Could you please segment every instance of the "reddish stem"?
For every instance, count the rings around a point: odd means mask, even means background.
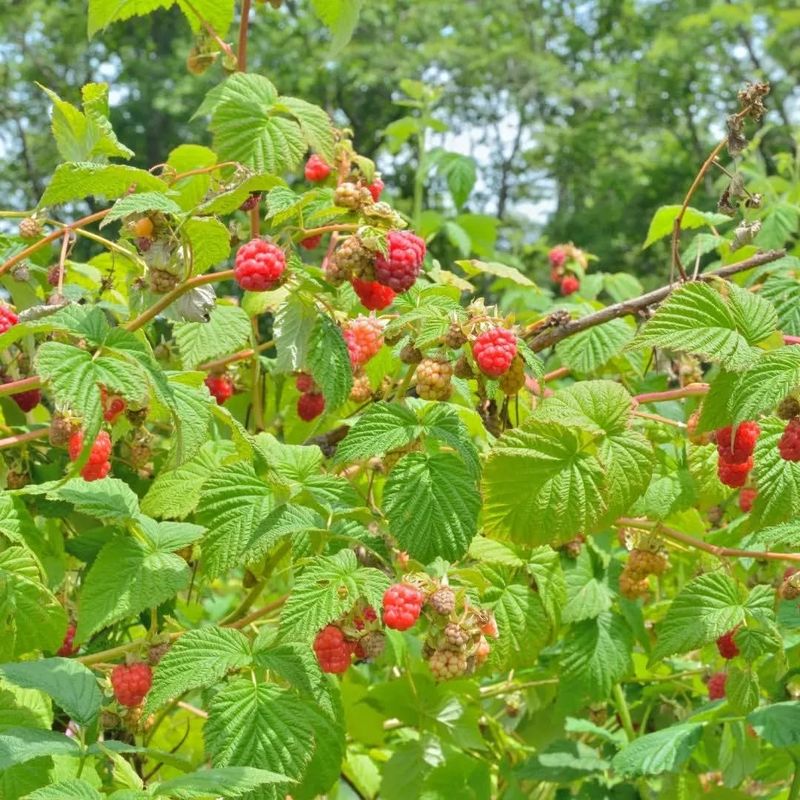
[[[247,46],[249,19],[251,4],[251,0],[243,0],[242,6],[238,47],[238,56],[237,67],[239,71],[245,72],[247,64]]]
[[[47,437],[49,434],[49,428],[43,428],[23,433],[0,439],[0,449],[4,449],[17,446],[26,442]]]
[[[41,381],[37,376],[31,377],[3,384],[0,384],[0,396],[9,396],[37,389],[41,387]]]
[[[673,400],[691,396],[699,396],[707,394],[709,390],[709,384],[701,383],[693,383],[681,388],[659,392],[647,393],[635,396],[632,399],[635,404]]]
[[[785,345],[793,345],[800,344],[800,336],[784,335],[783,338]]]

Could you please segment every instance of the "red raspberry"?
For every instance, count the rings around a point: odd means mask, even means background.
[[[742,488],[739,498],[739,506],[741,511],[745,513],[749,513],[758,493],[756,488]]]
[[[730,426],[715,431],[715,439],[720,458],[730,464],[739,464],[747,461],[753,453],[760,431],[760,426],[756,422],[744,421],[737,427],[735,438],[732,439],[732,427]]]
[[[23,412],[28,412],[37,406],[41,400],[41,393],[39,389],[35,389],[11,395],[11,398]],[[7,375],[3,382],[7,383],[13,381]]]
[[[566,275],[561,282],[560,292],[562,296],[566,296],[570,295],[578,290],[580,286],[580,282],[577,277],[570,275]]]
[[[254,239],[240,247],[236,254],[234,270],[235,279],[241,288],[250,291],[268,291],[276,286],[285,270],[286,260],[284,251],[275,245],[263,239]]]
[[[312,182],[321,182],[327,178],[331,171],[331,166],[326,163],[318,154],[312,154],[309,158],[306,163],[304,172],[306,179]]]
[[[305,373],[301,373],[296,376],[295,385],[298,391],[302,393],[312,392],[316,391],[316,385],[311,375]]]
[[[300,395],[297,402],[297,414],[303,421],[310,422],[324,412],[325,404],[325,400],[323,395],[318,393],[305,393]]]
[[[335,625],[328,625],[317,633],[313,644],[313,648],[321,668],[324,672],[338,674],[344,673],[350,665],[352,653],[354,649],[352,644],[346,640],[343,631]]]
[[[259,205],[261,198],[261,193],[255,192],[250,194],[248,198],[240,205],[240,210],[247,212],[255,208]]]
[[[107,461],[111,453],[112,445],[109,434],[105,431],[100,431],[91,449],[87,464],[100,465]],[[71,435],[68,445],[68,451],[70,460],[74,462],[78,459],[83,449],[84,443],[83,430],[78,430]]]
[[[378,202],[382,192],[384,188],[384,184],[380,177],[376,176],[371,184],[367,187],[374,201]]]
[[[425,242],[413,233],[409,231],[390,231],[387,236],[388,251],[386,256],[378,254],[375,260],[375,275],[378,282],[390,287],[397,293],[406,291],[415,283],[425,256],[426,250]]]
[[[363,630],[368,622],[373,622],[377,620],[377,614],[374,608],[370,606],[366,606],[362,613],[354,616],[353,623],[355,628],[360,631]]]
[[[10,308],[3,304],[0,304],[0,334],[4,333],[18,323],[18,317]]]
[[[789,421],[778,443],[778,449],[782,459],[793,462],[800,461],[800,418],[796,417]]]
[[[711,676],[708,682],[709,699],[714,700],[723,699],[725,696],[725,689],[727,677],[726,673],[722,672],[718,672]]]
[[[101,402],[104,409],[104,418],[107,422],[112,423],[125,411],[126,405],[125,400],[119,396],[115,395],[109,396],[108,392],[105,386],[100,386],[101,396]]]
[[[517,352],[516,337],[512,331],[501,328],[494,328],[479,335],[472,344],[472,352],[479,367],[484,374],[493,378],[497,378],[508,370]]]
[[[754,465],[752,455],[745,463],[730,463],[721,459],[718,463],[718,472],[719,480],[724,484],[733,488],[740,488],[745,484],[748,474]]]
[[[551,266],[557,269],[561,268],[565,263],[567,255],[565,250],[559,246],[555,246],[549,251],[548,256]]]
[[[352,285],[362,304],[369,310],[382,310],[389,306],[394,300],[395,294],[393,289],[376,281],[365,281],[354,277],[352,281]]]
[[[111,674],[111,681],[116,699],[122,705],[129,707],[138,706],[144,698],[152,685],[152,671],[149,665],[139,662],[129,666],[122,664],[115,667]]]
[[[739,649],[734,641],[735,629],[733,629],[725,633],[716,640],[716,644],[720,654],[724,659],[729,660],[739,655]]]
[[[412,627],[419,617],[425,597],[421,591],[410,584],[399,583],[391,586],[385,591],[383,598],[383,619],[386,626],[401,631]]]
[[[486,636],[489,636],[496,639],[499,635],[498,625],[495,618],[492,613],[485,622],[480,627],[481,632]]]
[[[73,655],[77,652],[77,648],[73,648],[73,644],[76,631],[76,626],[74,623],[70,623],[67,628],[63,642],[60,648],[57,650],[56,655],[66,657]]]
[[[234,392],[233,382],[230,376],[226,374],[209,374],[206,378],[204,382],[209,391],[219,405],[224,404],[226,400],[230,398]]]
[[[321,242],[322,238],[321,233],[319,235],[308,237],[300,241],[300,246],[307,250],[313,250],[317,248]]]
[[[382,345],[382,324],[374,317],[360,316],[348,322],[343,331],[343,336],[347,345],[352,366],[354,367],[365,364],[379,351]]]
[[[81,476],[87,481],[92,481],[101,479],[107,476],[111,468],[111,464],[108,460],[99,464],[95,464],[87,463],[81,471]]]

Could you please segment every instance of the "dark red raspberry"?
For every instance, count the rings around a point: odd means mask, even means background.
[[[352,366],[356,367],[367,363],[380,349],[382,345],[382,324],[374,317],[359,316],[355,319],[349,321],[343,331],[343,336],[347,345]]]
[[[708,687],[709,699],[714,700],[722,699],[725,697],[725,693],[727,676],[725,672],[718,672],[711,676],[708,682]]]
[[[404,583],[399,583],[391,586],[385,591],[383,598],[383,619],[386,626],[398,630],[406,630],[414,625],[419,617],[425,598],[424,594],[414,586]]]
[[[355,628],[360,631],[364,629],[367,623],[377,621],[377,614],[374,608],[370,606],[366,606],[361,614],[356,614],[353,619],[353,623]]]
[[[755,422],[745,420],[738,427],[734,438],[731,426],[720,429],[715,432],[715,439],[720,458],[730,464],[739,464],[747,461],[753,453],[760,431],[759,425]]]
[[[313,250],[317,248],[321,242],[322,238],[321,233],[319,235],[308,237],[300,241],[300,246],[307,250]]]
[[[363,305],[370,310],[382,310],[389,306],[393,301],[395,297],[395,293],[393,289],[376,281],[364,281],[354,277],[352,281],[353,288]]]
[[[555,246],[549,251],[548,256],[551,266],[557,269],[562,267],[566,260],[567,255],[565,250],[559,246]]]
[[[324,672],[338,674],[344,673],[350,665],[354,647],[345,637],[343,631],[335,625],[328,625],[317,633],[313,644],[313,648],[321,668]]]
[[[384,184],[380,177],[376,176],[371,184],[367,187],[373,199],[376,203],[379,201],[381,194],[384,188]]]
[[[305,373],[301,373],[296,376],[295,385],[298,391],[302,393],[312,392],[316,391],[316,385],[311,375]]]
[[[408,290],[416,281],[426,252],[425,242],[413,233],[409,231],[390,231],[387,236],[387,243],[388,251],[386,255],[378,254],[375,260],[375,275],[378,282],[390,287],[398,293]]]
[[[226,374],[209,374],[206,378],[204,382],[209,391],[219,405],[223,404],[234,394],[234,387],[233,382],[230,376]]]
[[[240,210],[247,212],[255,208],[259,205],[261,198],[261,193],[255,192],[250,194],[248,198],[240,205]]]
[[[325,400],[322,394],[309,392],[300,395],[297,402],[297,412],[299,417],[308,423],[323,413],[325,406]]]
[[[312,182],[321,182],[327,178],[331,171],[331,166],[326,163],[318,154],[312,154],[309,158],[306,163],[304,172],[306,179]]]
[[[739,498],[739,506],[741,511],[745,513],[749,513],[758,493],[756,488],[742,488]]]
[[[111,681],[115,696],[119,703],[127,707],[135,707],[139,705],[151,687],[152,683],[152,667],[142,662],[129,665],[117,665],[111,673]]]
[[[729,660],[739,655],[739,649],[734,641],[735,629],[733,629],[725,633],[716,640],[716,644],[720,654],[724,659]]]
[[[0,303],[0,334],[4,333],[18,323],[18,316],[7,306]]]
[[[23,412],[27,412],[31,410],[39,404],[41,400],[41,393],[39,389],[32,389],[32,390],[11,394],[11,398]],[[10,383],[15,381],[12,377],[5,375],[2,379],[2,383]]]
[[[753,459],[752,455],[745,463],[730,463],[720,458],[718,464],[718,472],[719,480],[724,484],[733,488],[739,488],[744,486],[749,473],[753,466]]]
[[[778,443],[778,448],[781,458],[785,460],[795,462],[800,461],[800,418],[796,417],[789,421]]]
[[[76,631],[76,626],[74,623],[70,623],[66,631],[62,645],[57,651],[56,655],[66,657],[73,655],[77,652],[77,648],[73,648],[73,644]]]
[[[566,296],[570,295],[578,290],[580,286],[580,282],[577,277],[570,275],[566,275],[561,282],[560,292],[562,296]]]
[[[240,247],[236,254],[234,270],[235,279],[242,288],[249,291],[268,291],[276,286],[284,273],[286,265],[285,251],[275,245],[263,239],[254,239]]]
[[[517,346],[516,337],[512,331],[502,328],[494,328],[479,335],[472,344],[472,351],[478,366],[485,375],[493,378],[497,378],[508,370],[517,352]]]

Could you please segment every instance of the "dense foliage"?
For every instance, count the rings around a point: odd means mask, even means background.
[[[793,239],[800,217],[800,164],[786,124],[768,146],[772,86],[758,81],[720,92],[728,101],[714,150],[677,149],[688,174],[648,183],[658,200],[642,251],[671,270],[670,283],[645,295],[637,276],[604,268],[575,227],[560,244],[519,249],[509,264],[496,258],[497,218],[465,210],[481,192],[474,159],[429,142],[444,126],[442,92],[416,79],[398,81],[399,117],[369,116],[373,72],[347,51],[360,3],[326,0],[311,3],[324,28],[276,0],[253,8],[215,0],[89,1],[88,33],[106,44],[142,27],[170,51],[176,18],[196,34],[186,65],[202,86],[190,127],[159,113],[175,61],[140,63],[156,137],[145,137],[145,154],[130,149],[108,103],[115,90],[90,72],[75,104],[44,85],[58,165],[48,178],[30,172],[35,208],[0,212],[17,229],[0,240],[4,488],[0,498],[0,798],[143,800],[147,798],[591,798],[800,797],[800,686],[797,682],[800,515],[800,262]],[[337,112],[354,89],[338,72],[363,69],[365,95],[344,121],[309,101],[325,82],[290,91],[270,69],[254,70],[252,21],[264,16],[284,35],[337,47]],[[400,160],[395,183],[355,146],[362,114],[373,146],[379,124]],[[492,23],[514,49],[511,4],[500,3]],[[614,237],[616,220],[588,215],[593,242]],[[508,78],[495,54],[468,82]],[[561,32],[577,60],[588,44],[569,26]],[[404,6],[400,29],[427,18]],[[777,108],[793,90],[779,79]],[[618,219],[627,243],[636,220]]]

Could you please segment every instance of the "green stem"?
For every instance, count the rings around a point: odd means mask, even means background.
[[[402,381],[397,388],[394,397],[401,402],[404,402],[405,395],[411,382],[416,370],[416,365],[411,364],[409,367]]]
[[[621,720],[623,728],[629,741],[633,741],[636,736],[633,726],[627,702],[624,693],[620,684],[615,684],[612,693],[613,699]]]
[[[787,799],[788,800],[798,800],[800,797],[800,762],[795,758],[795,770],[794,775]]]

